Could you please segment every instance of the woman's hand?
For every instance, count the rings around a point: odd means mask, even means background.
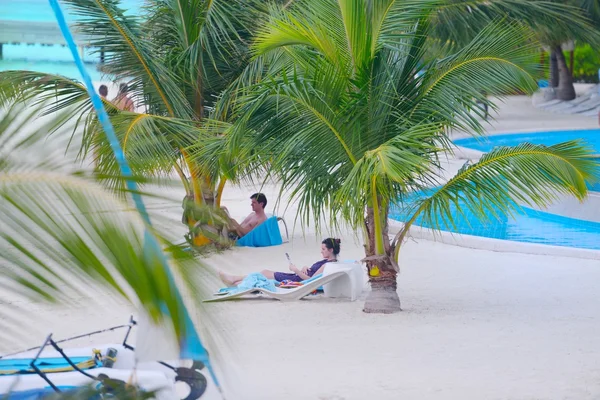
[[[310,269],[310,268],[306,266],[304,267],[303,267],[301,271],[303,274],[308,276],[308,272]]]

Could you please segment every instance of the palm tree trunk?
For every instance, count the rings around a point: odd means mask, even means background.
[[[569,70],[573,75],[574,67],[574,50],[572,50],[570,51],[569,66]]]
[[[555,47],[555,51],[557,58],[558,69],[559,75],[559,85],[556,92],[558,99],[567,101],[575,99],[576,93],[574,88],[573,81],[571,73],[568,68],[564,54],[561,49],[560,45]]]
[[[397,272],[392,263],[393,249],[390,245],[387,220],[388,212],[388,207],[386,206],[380,208],[382,212],[381,220],[383,227],[379,232],[383,231],[383,238],[385,254],[380,255],[376,254],[376,243],[375,236],[376,226],[375,213],[372,207],[367,209],[366,228],[367,238],[369,246],[365,246],[366,250],[366,261],[369,274],[369,282],[371,286],[371,291],[367,297],[363,310],[365,313],[380,313],[387,314],[401,311],[401,306],[399,297],[397,291]]]
[[[401,306],[399,297],[397,291],[397,273],[392,270],[382,270],[377,277],[369,276],[369,282],[371,286],[371,291],[367,296],[363,310],[366,313],[372,313],[389,314],[401,311]]]
[[[557,53],[552,48],[550,58],[550,87],[555,88],[559,86],[559,77],[558,68]]]

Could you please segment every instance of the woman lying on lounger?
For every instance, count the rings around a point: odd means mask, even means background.
[[[273,279],[279,282],[286,280],[298,282],[308,279],[323,272],[325,264],[328,262],[335,262],[340,251],[340,239],[328,238],[323,240],[321,246],[321,254],[325,259],[316,262],[310,267],[303,267],[302,269],[298,269],[295,265],[290,263],[289,268],[293,273],[276,272],[269,270],[262,270],[260,273],[269,279]],[[224,283],[229,286],[237,286],[246,276],[234,276],[220,271],[219,276]]]

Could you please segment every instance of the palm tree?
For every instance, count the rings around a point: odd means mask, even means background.
[[[540,36],[540,41],[550,47],[551,55],[551,60],[556,60],[556,67],[551,66],[551,70],[556,74],[554,81],[558,83],[556,87],[556,95],[558,99],[567,101],[575,98],[576,94],[573,82],[573,72],[567,63],[563,50],[564,43],[576,40],[600,46],[600,0],[571,0],[566,3],[579,10],[580,14],[580,20],[589,21],[588,27],[583,31],[568,29],[561,29],[553,25],[547,26],[540,26],[537,30]]]
[[[136,100],[138,112],[121,111],[107,100],[105,105],[134,173],[148,177],[164,177],[176,170],[194,208],[218,207],[227,178],[219,169],[219,164],[212,165],[210,170],[200,170],[186,154],[184,149],[204,134],[215,135],[223,130],[218,120],[206,124],[204,120],[218,96],[245,67],[249,56],[248,45],[252,29],[260,21],[262,13],[260,3],[250,0],[146,0],[143,18],[125,15],[119,0],[62,0],[77,18],[76,30],[87,37],[92,48],[105,53],[105,59],[102,69],[117,80],[127,80],[131,94]],[[101,132],[96,116],[91,112],[91,104],[83,86],[76,82],[61,76],[27,71],[8,71],[0,73],[0,102],[20,102],[35,99],[44,103],[46,113],[68,109],[72,118],[79,122],[75,128],[84,130],[80,159],[92,154],[99,174],[107,177],[118,176],[116,163],[109,146]],[[196,235],[194,242],[199,246],[209,241],[205,235]],[[193,209],[187,223],[194,227],[196,213]],[[114,189],[119,180],[105,179]],[[218,218],[213,219],[213,225],[223,224],[223,220]],[[218,235],[211,238],[218,240]]]
[[[536,87],[531,75],[535,70],[534,50],[537,46],[532,32],[522,25],[502,19],[490,22],[468,43],[439,58],[432,52],[433,21],[454,2],[399,0],[306,0],[292,2],[287,8],[274,10],[266,27],[260,31],[254,44],[255,60],[265,73],[255,75],[254,84],[245,86],[238,96],[235,110],[236,122],[225,135],[203,144],[195,153],[198,160],[213,160],[216,152],[253,172],[263,168],[281,180],[282,191],[299,201],[299,216],[305,225],[314,223],[318,228],[325,218],[333,225],[345,222],[364,235],[365,257],[372,289],[363,308],[365,312],[389,313],[401,310],[397,292],[398,254],[409,229],[418,217],[435,228],[443,221],[456,221],[449,205],[465,202],[463,206],[481,218],[512,212],[522,204],[546,205],[560,194],[569,194],[581,199],[586,195],[586,182],[596,173],[590,150],[578,141],[551,146],[525,144],[515,148],[499,148],[482,157],[480,161],[464,167],[445,184],[438,174],[443,154],[451,151],[450,130],[469,130],[476,135],[484,133],[481,111],[476,105],[484,91],[491,95],[502,95],[518,89],[530,92]],[[390,240],[388,233],[388,214],[392,205],[408,208],[409,215],[403,228]],[[422,193],[415,202],[409,202],[415,193]]]

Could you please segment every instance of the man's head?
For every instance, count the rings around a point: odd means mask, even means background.
[[[101,85],[99,88],[99,93],[101,97],[106,98],[108,94],[108,89],[106,85]]]
[[[267,199],[265,195],[261,193],[255,193],[250,197],[252,210],[255,212],[263,211],[267,204]]]

